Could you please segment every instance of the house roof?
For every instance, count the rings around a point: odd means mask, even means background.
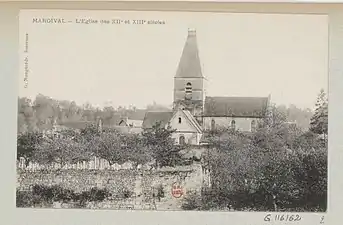
[[[137,109],[134,111],[129,113],[128,118],[128,119],[133,120],[139,120],[143,121],[146,113],[146,110],[142,109]]]
[[[119,125],[131,126],[132,127],[138,127],[136,128],[142,127],[143,120],[136,120],[126,119],[122,119],[119,123]]]
[[[97,122],[93,121],[67,121],[69,122],[64,122],[58,125],[65,128],[81,130],[86,128],[87,126],[94,125],[98,126]],[[101,127],[104,128],[113,128],[114,126],[115,125],[106,124],[102,123]]]
[[[269,103],[269,97],[206,97],[205,102],[205,116],[223,116],[244,117],[264,117]]]
[[[186,77],[194,77],[199,78],[203,77],[202,73],[200,60],[197,43],[196,32],[195,30],[189,30],[188,32],[188,36],[185,43],[178,67],[175,77],[177,78]]]
[[[152,128],[155,124],[160,122],[162,127],[168,124],[173,115],[173,112],[169,111],[163,112],[159,112],[151,111],[146,113],[144,119],[142,127],[145,128]]]
[[[128,125],[132,125],[134,127],[142,127],[143,120],[133,120],[129,119],[126,121]]]
[[[78,129],[80,130],[85,128],[90,125],[95,124],[94,122],[88,121],[67,121],[69,122],[64,122],[60,124],[61,126],[73,129]]]

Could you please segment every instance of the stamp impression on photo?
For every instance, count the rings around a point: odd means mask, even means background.
[[[172,191],[172,196],[175,198],[179,198],[183,196],[184,192],[182,187],[178,182],[174,182],[176,183],[173,183],[171,193]]]

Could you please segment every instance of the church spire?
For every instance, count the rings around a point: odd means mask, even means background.
[[[196,31],[195,29],[188,29],[188,36],[185,43],[181,57],[175,77],[176,78],[201,78],[203,77],[202,73],[201,66],[197,44]]]
[[[202,73],[202,71],[198,49],[197,43],[196,30],[194,29],[189,29],[188,34],[183,50],[174,80],[174,109],[182,108],[187,110],[194,116],[195,116],[201,120],[201,116],[203,113],[205,94],[205,79]]]

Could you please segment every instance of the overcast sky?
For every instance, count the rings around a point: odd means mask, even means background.
[[[128,12],[72,11],[39,11],[22,14],[20,34],[29,33],[29,65],[28,88],[24,90],[22,82],[19,88],[20,95],[32,98],[39,93],[62,100],[73,100],[80,104],[87,101],[95,105],[103,106],[108,101],[115,107],[133,105],[140,108],[155,101],[169,106],[173,100],[173,80],[187,35],[188,28],[196,28],[201,62],[203,66],[203,73],[209,81],[207,93],[211,96],[272,96],[272,101],[278,104],[294,104],[300,107],[312,107],[321,88],[327,89],[328,75],[328,33],[327,16],[295,15],[182,13],[164,12]],[[32,24],[32,17],[46,17],[59,16],[73,21],[77,18],[110,19],[114,18],[131,19],[152,19],[165,21],[165,25],[120,25],[80,24],[72,23],[60,25],[52,24]],[[23,81],[24,73],[21,67],[20,80]],[[23,61],[21,57],[20,65],[23,67]]]

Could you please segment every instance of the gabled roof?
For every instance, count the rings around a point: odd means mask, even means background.
[[[222,116],[243,117],[264,117],[269,103],[269,97],[206,97],[205,102],[205,116]]]
[[[192,116],[190,112],[187,110],[181,110],[184,114],[186,117],[190,122],[197,130],[200,133],[202,133],[202,129],[198,122],[197,121],[194,116]]]
[[[188,32],[188,36],[185,43],[178,67],[175,77],[177,78],[186,77],[190,77],[201,78],[203,77],[199,55],[196,36],[196,31],[194,30],[189,30]]]
[[[144,119],[142,127],[145,128],[151,128],[157,123],[162,123],[159,125],[163,126],[166,126],[169,122],[173,115],[173,112],[169,111],[163,112],[159,112],[151,111],[146,113]]]

